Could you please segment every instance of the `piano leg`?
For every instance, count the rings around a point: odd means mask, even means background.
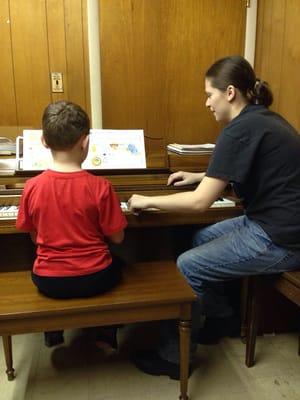
[[[12,353],[12,337],[9,335],[3,335],[2,338],[4,350],[5,357],[6,363],[7,368],[6,373],[9,381],[13,380],[15,378],[13,366]]]
[[[190,341],[191,325],[191,321],[180,320],[179,324],[180,344],[180,393],[179,400],[188,400],[187,390],[188,386],[189,368]]]

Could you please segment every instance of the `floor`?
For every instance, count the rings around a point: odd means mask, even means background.
[[[17,375],[14,381],[8,382],[6,378],[2,345],[0,351],[0,400],[7,400],[119,400],[151,400],[157,399],[170,400],[178,399],[179,383],[166,377],[155,377],[140,373],[129,360],[132,349],[142,347],[141,338],[152,339],[153,325],[133,326],[122,327],[119,334],[120,348],[119,354],[105,354],[95,346],[92,331],[67,331],[65,344],[50,349],[44,346],[42,334],[19,335],[13,337],[13,347],[14,365]],[[198,347],[197,360],[198,368],[193,373],[189,381],[189,394],[191,400],[273,400],[282,399],[293,400],[300,399],[300,358],[297,353],[298,339],[297,334],[282,334],[282,335],[259,337],[257,345],[257,365],[249,369],[244,364],[245,345],[238,339],[225,339],[218,345]]]

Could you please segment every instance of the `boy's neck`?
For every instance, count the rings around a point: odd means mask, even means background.
[[[59,172],[74,172],[82,170],[81,165],[82,161],[80,156],[78,154],[74,154],[73,152],[58,151],[54,151],[52,152],[53,160],[53,165],[52,169]]]

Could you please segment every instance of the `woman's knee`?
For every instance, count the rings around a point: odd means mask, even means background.
[[[201,228],[203,229],[199,229],[193,236],[192,241],[192,247],[194,248],[202,245],[207,243],[214,239],[214,236],[210,234],[210,232],[205,228]]]
[[[201,232],[201,230],[199,230],[193,235],[192,240],[192,246],[193,248],[197,246],[202,243]]]
[[[189,268],[189,264],[190,258],[188,253],[190,252],[188,251],[182,254],[178,257],[176,262],[177,266],[181,273],[185,276],[187,275],[187,272]]]

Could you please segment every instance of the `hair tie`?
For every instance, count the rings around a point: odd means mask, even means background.
[[[258,78],[255,79],[254,88],[254,92],[261,83],[261,80]]]

